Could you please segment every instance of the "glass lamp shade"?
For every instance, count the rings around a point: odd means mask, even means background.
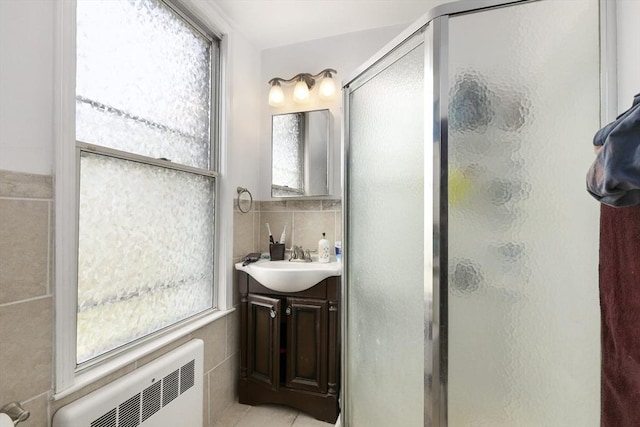
[[[332,99],[335,95],[336,89],[335,84],[331,76],[329,75],[324,77],[321,81],[319,88],[319,94],[320,98],[324,100],[328,100]]]
[[[300,103],[304,103],[308,100],[309,96],[309,89],[305,81],[301,80],[296,83],[293,93],[293,98],[295,102]]]
[[[280,106],[284,104],[284,94],[282,88],[279,83],[274,83],[271,87],[269,94],[269,106]]]

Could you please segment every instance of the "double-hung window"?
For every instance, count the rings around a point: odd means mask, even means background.
[[[76,135],[78,206],[76,364],[82,366],[182,321],[212,310],[215,306],[214,278],[217,184],[217,141],[216,116],[219,58],[219,40],[163,0],[77,0],[76,16]]]

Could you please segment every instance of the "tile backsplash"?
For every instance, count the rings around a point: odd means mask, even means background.
[[[38,175],[0,171],[0,405],[19,400],[33,414],[27,425],[47,425],[47,404],[51,389],[53,350],[53,330],[52,249],[53,181],[51,176]]]
[[[285,243],[287,249],[291,248],[294,244],[313,251],[317,250],[318,241],[322,238],[323,231],[333,248],[334,241],[342,239],[342,205],[340,199],[325,199],[321,200],[296,200],[256,201],[249,213],[242,213],[236,208],[234,212],[234,260],[238,260],[249,252],[260,252],[265,253],[269,251],[268,231],[265,224],[269,222],[274,240],[278,241],[286,222],[287,225]]]

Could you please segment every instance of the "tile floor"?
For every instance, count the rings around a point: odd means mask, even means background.
[[[266,405],[252,406],[241,404],[236,401],[229,407],[224,412],[219,420],[214,423],[212,427],[333,427],[333,424],[320,421],[295,409],[284,406],[274,405]]]

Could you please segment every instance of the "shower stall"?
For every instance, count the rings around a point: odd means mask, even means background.
[[[543,0],[531,1],[470,0],[444,4],[429,12],[349,77],[344,84],[345,139],[344,188],[344,286],[342,426],[347,427],[403,426],[502,427],[536,426],[598,426],[600,410],[600,333],[598,297],[598,231],[599,205],[585,191],[585,174],[594,157],[591,139],[602,122],[610,118],[608,89],[614,82],[608,64],[615,60],[607,29],[615,2],[594,0],[566,1]]]

